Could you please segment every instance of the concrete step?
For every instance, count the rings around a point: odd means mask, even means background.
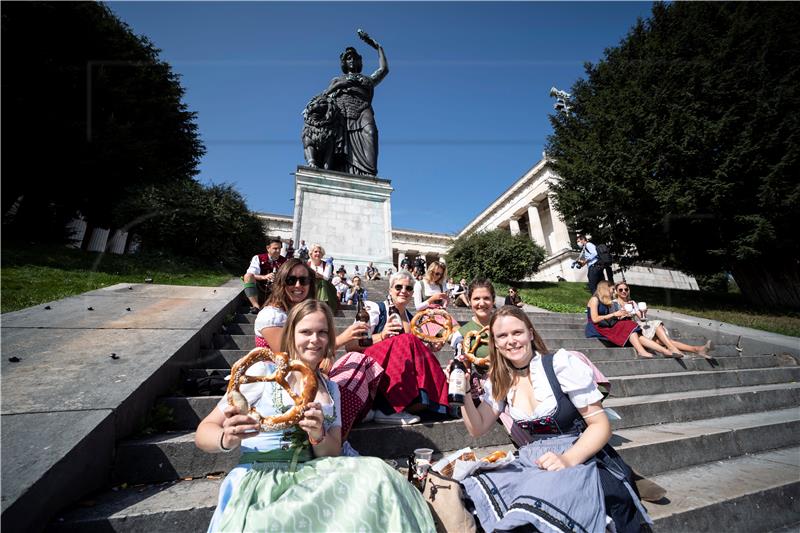
[[[651,479],[667,489],[667,495],[661,504],[645,503],[654,520],[656,531],[672,533],[729,531],[741,532],[785,530],[786,526],[800,522],[800,468],[798,464],[800,448],[792,447],[700,465],[655,476]],[[75,509],[64,514],[51,525],[48,531],[66,532],[71,531],[89,532],[112,531],[120,532],[169,531],[175,533],[192,533],[206,529],[215,508],[221,479],[194,479],[125,489],[99,495],[92,507]]]
[[[745,386],[762,385],[795,382],[800,378],[800,367],[780,367],[778,368],[767,368],[728,370],[722,370],[714,372],[702,371],[692,371],[663,374],[655,374],[616,377],[612,383],[611,397],[617,398],[687,391],[693,391]]]
[[[595,364],[608,378],[663,373],[671,373],[682,370],[697,371],[713,371],[778,367],[783,366],[789,366],[793,363],[788,362],[777,356],[735,357],[722,357],[711,361],[700,357],[688,356],[680,360],[669,358],[637,359],[632,361],[600,361]]]
[[[221,479],[196,479],[127,488],[108,492],[98,495],[91,506],[73,509],[64,513],[51,524],[46,531],[56,532],[104,533],[112,531],[119,533],[168,532],[173,533],[194,533],[207,530],[216,505]]]
[[[800,428],[800,413],[795,408],[770,412],[763,412],[689,422],[656,425],[615,431],[612,443],[629,463],[642,474],[649,475],[748,453],[753,453],[797,444],[797,435]],[[208,454],[195,448],[193,431],[167,433],[148,438],[123,441],[118,447],[114,476],[114,484],[154,483],[189,477],[201,477],[211,473],[230,470],[238,461],[237,454]],[[427,423],[401,427],[366,424],[355,427],[349,436],[350,444],[362,454],[390,458],[404,457],[416,448],[429,447],[442,452],[447,452],[467,446],[478,448],[510,445],[510,440],[499,423],[487,434],[478,439],[469,436],[460,420],[449,420],[444,422]]]
[[[712,418],[690,422],[661,424],[615,431],[610,442],[629,465],[642,475],[651,476],[669,471],[731,458],[800,444],[800,410],[791,408],[773,411],[739,414],[728,417]]]
[[[660,424],[688,422],[708,418],[732,416],[740,414],[792,408],[800,404],[800,385],[794,383],[748,387],[734,387],[720,390],[698,391],[607,399],[603,404],[612,408],[622,416],[622,420],[613,422],[613,427],[617,430]],[[442,449],[457,449],[461,446],[457,440],[441,441],[442,436],[453,439],[457,433],[451,433],[455,428],[435,428],[428,433],[427,424],[411,426],[408,435],[413,434],[418,436],[394,435],[396,431],[409,429],[372,425],[357,426],[351,433],[353,444],[357,449],[361,446],[366,454],[382,445],[380,441],[389,440],[391,446],[400,446],[400,441],[409,438],[420,445],[438,442],[444,442]],[[193,431],[201,419],[207,415],[220,400],[222,396],[202,396],[198,397],[165,397],[159,402],[172,410],[171,428]],[[505,443],[505,433],[492,433],[486,438],[502,440],[490,440],[491,444]],[[461,424],[458,420],[440,423],[440,425]],[[382,456],[391,456],[396,454],[388,450]],[[481,445],[490,445],[485,441],[481,441]],[[433,428],[436,424],[428,424]]]
[[[618,398],[608,398],[603,402],[604,406],[613,408],[623,419],[611,423],[615,430],[659,424],[700,420],[707,418],[732,416],[740,414],[792,408],[800,404],[800,383],[782,383],[781,384],[740,387],[733,387],[715,390],[703,390]]]
[[[648,503],[646,506],[659,532],[744,532],[765,531],[800,522],[800,447],[792,447],[709,463],[656,476],[650,478],[667,490],[666,502],[660,505]]]

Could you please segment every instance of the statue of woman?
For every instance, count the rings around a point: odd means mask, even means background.
[[[371,104],[374,92],[374,87],[380,83],[388,73],[388,65],[383,48],[365,32],[358,30],[359,37],[366,43],[378,51],[379,68],[370,76],[361,75],[363,65],[361,55],[352,47],[347,47],[340,57],[343,75],[334,78],[324,94],[331,96],[344,116],[345,124],[345,141],[344,145],[345,171],[351,174],[377,176],[378,140],[378,132]]]

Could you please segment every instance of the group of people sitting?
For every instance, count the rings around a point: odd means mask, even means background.
[[[599,338],[617,346],[631,345],[636,351],[638,357],[652,358],[654,352],[664,356],[679,359],[684,357],[687,352],[708,359],[712,358],[708,353],[714,348],[710,340],[701,346],[690,345],[671,338],[661,320],[648,319],[646,305],[642,306],[632,299],[629,285],[624,281],[613,284],[606,280],[599,280],[594,293],[587,303],[587,320],[585,332],[587,338]]]
[[[645,531],[652,522],[638,499],[631,471],[608,444],[611,429],[590,362],[563,348],[552,354],[523,310],[513,303],[495,310],[496,291],[489,280],[475,279],[463,294],[473,315],[449,340],[455,346],[473,330],[485,341],[475,355],[488,358],[488,369],[474,366],[467,373],[472,398],[454,413],[446,401],[450,367],[444,370],[435,355],[448,339],[425,343],[410,332],[411,306],[417,309],[446,307],[452,298],[446,284],[446,265],[437,261],[430,262],[421,281],[405,270],[390,276],[388,298],[381,302],[365,301],[369,322],[356,322],[337,333],[330,305],[316,299],[325,275],[321,247],[311,246],[309,263],[288,258],[273,275],[271,296],[259,312],[255,324],[256,344],[301,360],[316,373],[319,388],[315,400],[305,406],[300,424],[281,431],[265,431],[253,416],[229,405],[227,394],[197,428],[196,444],[210,453],[228,452],[241,446],[242,458],[224,480],[209,531],[293,530],[330,531],[435,531],[435,527],[421,494],[392,468],[376,458],[357,457],[346,441],[353,424],[370,419],[405,424],[417,422],[420,413],[457,414],[470,434],[477,437],[489,431],[500,417],[521,447],[516,460],[496,470],[478,472],[462,481],[466,499],[484,531],[527,530],[605,531],[608,525],[619,533]],[[271,381],[243,385],[241,391],[262,416],[285,412],[292,404],[288,393]],[[250,372],[264,375],[274,371],[272,364],[262,363]],[[334,352],[343,347],[347,353],[334,362]],[[301,385],[291,376],[288,381],[296,390]],[[372,345],[364,347],[359,340],[369,337]]]

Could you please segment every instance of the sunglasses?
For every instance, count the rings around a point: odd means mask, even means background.
[[[629,292],[629,289],[627,288],[619,288],[618,287],[617,292]]]
[[[301,286],[305,286],[309,284],[310,278],[307,276],[299,276],[289,275],[286,279],[286,284],[289,286],[294,286],[298,281]]]
[[[404,285],[398,284],[393,287],[398,293],[404,289],[409,292],[413,292],[414,286],[410,285]]]

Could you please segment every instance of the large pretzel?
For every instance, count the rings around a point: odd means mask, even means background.
[[[484,326],[482,329],[470,331],[464,336],[462,343],[462,353],[467,360],[472,364],[478,366],[489,366],[489,357],[478,358],[475,354],[480,345],[488,343],[483,337],[483,334],[488,332],[488,326]]]
[[[415,314],[411,320],[410,325],[411,333],[422,340],[432,343],[438,343],[446,341],[455,330],[453,319],[443,308],[429,308]],[[442,328],[438,335],[429,335],[424,332],[422,328],[428,324],[436,324]],[[440,334],[443,329],[446,334]]]
[[[244,358],[235,363],[231,370],[231,376],[227,390],[229,404],[238,408],[240,413],[254,415],[259,421],[262,431],[275,431],[282,430],[297,424],[301,420],[305,406],[314,400],[317,390],[317,380],[313,371],[301,361],[296,359],[290,361],[288,354],[282,352],[274,353],[268,348],[254,348]],[[283,414],[264,417],[250,404],[240,390],[242,384],[274,381],[287,391],[295,405]],[[259,376],[246,375],[247,368],[260,361],[275,363],[276,367],[272,375]],[[300,395],[296,394],[286,380],[286,376],[291,372],[299,372],[303,378],[303,389]]]

